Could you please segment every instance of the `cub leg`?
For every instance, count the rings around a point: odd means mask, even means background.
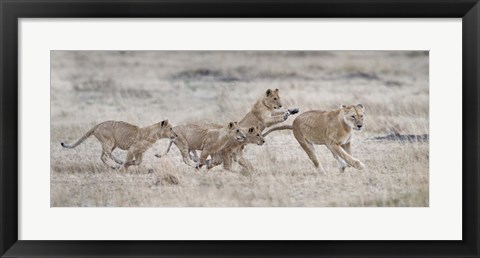
[[[223,168],[226,170],[231,171],[232,169],[233,158],[230,152],[224,152],[222,156],[223,162]]]
[[[182,158],[185,164],[192,167],[196,167],[196,164],[193,162],[192,161],[189,156],[189,150],[187,141],[185,139],[178,137],[176,141],[174,141],[174,143],[178,148],[182,156]]]
[[[143,157],[143,153],[137,153],[139,154],[135,155],[134,165],[140,165],[142,163]]]
[[[249,171],[253,171],[254,169],[252,164],[247,160],[243,157],[243,155],[238,159],[238,163],[243,167]]]
[[[206,148],[204,148],[201,153],[199,160],[199,161],[196,166],[197,169],[199,169],[204,165],[205,165],[207,157],[211,154],[210,153]]]
[[[219,152],[218,152],[213,155],[211,155],[211,159],[210,159],[206,161],[207,169],[210,169],[223,163],[223,152],[221,151]]]
[[[105,164],[111,168],[116,169],[120,168],[118,167],[120,166],[108,161],[112,161],[111,159],[109,160],[109,157],[111,157],[111,152],[114,147],[114,144],[109,142],[103,142],[102,145],[102,150],[101,159]]]
[[[328,147],[332,152],[333,153],[334,153],[344,160],[350,165],[355,168],[360,170],[364,169],[365,165],[363,163],[349,155],[340,145],[332,144],[331,143]]]
[[[128,168],[132,165],[134,165],[135,161],[134,163],[134,158],[135,156],[131,150],[129,150],[127,154],[126,161],[125,159],[124,167],[125,171],[128,171]]]
[[[114,146],[111,151],[110,154],[110,158],[116,162],[117,164],[122,165],[123,163],[123,161],[118,158],[117,157],[113,155],[113,152],[116,147],[117,146]]]
[[[288,112],[282,112],[282,114],[274,116],[269,117],[264,120],[263,122],[265,126],[265,127],[269,127],[276,124],[284,122],[288,118],[289,114]]]
[[[198,158],[199,160],[196,150],[190,150],[189,153],[190,159],[194,161],[194,162],[198,162]]]

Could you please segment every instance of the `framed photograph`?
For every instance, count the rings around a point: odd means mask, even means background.
[[[479,1],[257,1],[251,2],[225,1],[39,1],[1,1],[1,103],[0,107],[1,257],[194,257],[269,256],[362,257],[479,256],[478,185],[479,14]]]

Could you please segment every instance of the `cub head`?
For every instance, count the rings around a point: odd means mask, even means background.
[[[364,107],[361,103],[357,105],[353,105],[349,106],[341,105],[341,107],[343,110],[343,119],[348,126],[353,129],[357,131],[359,131],[363,130],[364,126],[363,127],[364,119],[364,113],[365,115]]]
[[[240,128],[237,123],[238,122],[230,122],[227,127],[228,129],[229,135],[233,137],[236,141],[243,142],[245,138],[245,136],[242,132]]]
[[[281,100],[280,102],[279,90],[277,89],[274,90],[268,89],[265,94],[263,100],[264,105],[271,109],[278,109],[282,107]]]
[[[260,129],[259,126],[255,126],[257,127],[253,127],[247,128],[246,137],[246,141],[247,143],[251,143],[259,145],[263,145],[265,142]]]
[[[171,125],[168,120],[164,120],[158,123],[160,129],[158,133],[159,133],[160,138],[167,138],[174,139],[178,136],[174,131]]]

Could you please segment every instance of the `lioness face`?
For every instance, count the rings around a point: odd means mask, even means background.
[[[233,137],[236,140],[240,142],[243,142],[245,138],[245,136],[241,130],[242,129],[238,126],[237,122],[230,122],[228,126],[229,131],[229,135]]]
[[[172,124],[169,124],[168,120],[163,120],[165,121],[160,122],[160,132],[161,137],[169,138],[173,140],[174,139],[178,136],[174,131],[171,125]]]
[[[269,108],[278,109],[282,107],[281,100],[280,102],[279,90],[277,89],[274,90],[268,89],[265,94],[263,103]]]
[[[248,143],[255,143],[258,145],[262,145],[266,142],[265,141],[262,135],[259,127],[258,126],[256,127],[252,127],[248,128],[248,130],[246,134],[246,139]]]
[[[348,126],[357,131],[361,131],[364,127],[363,125],[364,119],[364,106],[361,104],[359,104],[355,106],[347,106],[341,105],[344,110],[344,120]]]

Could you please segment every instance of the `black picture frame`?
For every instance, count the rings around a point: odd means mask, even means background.
[[[478,136],[480,52],[480,6],[477,0],[297,0],[258,0],[254,1],[228,0],[122,0],[116,1],[96,0],[0,0],[1,31],[0,96],[0,176],[1,184],[0,251],[1,257],[185,257],[335,257],[343,256],[360,257],[418,257],[422,256],[441,257],[479,257],[479,197]],[[462,18],[463,70],[462,88],[463,148],[462,241],[26,241],[18,240],[18,52],[18,18],[59,18],[63,17],[106,17],[111,18],[146,17],[197,17],[250,18],[303,17],[390,18]]]

